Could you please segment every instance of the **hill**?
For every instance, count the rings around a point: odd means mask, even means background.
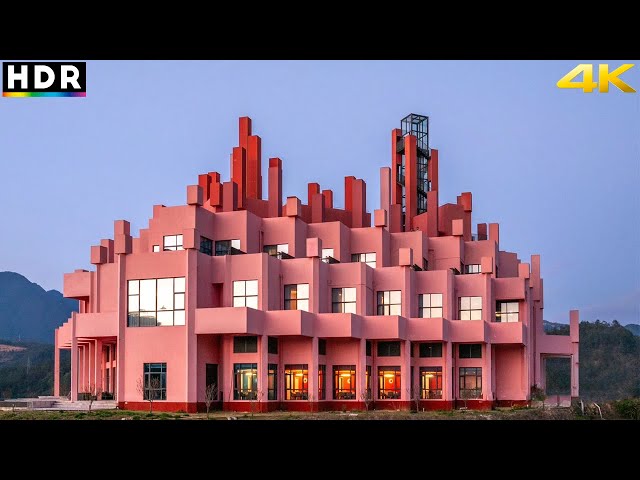
[[[26,278],[18,273],[5,271],[0,273],[0,338],[15,340],[30,341],[53,343],[53,332],[55,328],[63,324],[72,313],[78,309],[78,301],[64,298],[61,293],[55,290],[46,291],[36,283],[32,283]]]
[[[631,332],[636,336],[640,336],[640,324],[628,324],[624,326],[626,327],[625,328]]]

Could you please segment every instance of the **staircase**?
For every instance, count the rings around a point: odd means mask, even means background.
[[[47,410],[81,411],[88,411],[90,402],[88,401],[80,401],[72,402],[66,399],[59,398],[54,401],[52,406],[44,408]],[[101,400],[99,401],[94,401],[91,405],[91,410],[100,410],[117,409],[117,401],[113,400]]]

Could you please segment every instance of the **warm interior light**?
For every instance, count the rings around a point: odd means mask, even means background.
[[[395,377],[395,374],[391,373],[385,373],[384,376],[386,378],[391,378]]]
[[[352,375],[349,373],[341,373],[340,376],[343,377],[349,377]]]
[[[427,378],[431,378],[435,376],[434,375],[430,373],[428,373],[424,376]]]
[[[301,373],[296,373],[295,376],[297,377],[301,377],[304,375]]]

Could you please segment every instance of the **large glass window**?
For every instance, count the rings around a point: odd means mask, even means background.
[[[212,391],[214,400],[217,400],[220,387],[218,380],[218,364],[211,364],[207,363],[205,366],[205,382],[206,388],[212,387]]]
[[[258,280],[241,280],[239,281],[233,281],[233,307],[248,307],[256,309],[258,308]]]
[[[318,365],[318,400],[326,400],[326,365]]]
[[[257,353],[257,336],[235,336],[233,340],[233,353]]]
[[[288,254],[288,244],[277,244],[275,245],[266,245],[263,247],[263,251],[271,256],[274,256],[280,259],[289,259],[293,257]]]
[[[318,342],[318,354],[321,355],[326,355],[326,339],[319,339]]]
[[[467,274],[474,274],[481,273],[481,265],[479,264],[468,264],[464,266],[464,273]]]
[[[256,400],[257,396],[258,376],[256,363],[244,363],[242,364],[234,364],[234,400]]]
[[[268,353],[271,354],[278,354],[278,338],[276,337],[268,337]]]
[[[144,400],[166,400],[167,363],[144,363],[143,373],[144,377]]]
[[[349,287],[345,288],[332,288],[332,313],[356,313],[356,287]]]
[[[396,341],[378,341],[377,344],[377,356],[382,357],[400,356],[400,342]]]
[[[213,255],[213,241],[210,239],[203,236],[201,236],[200,239],[200,252],[209,256]]]
[[[298,310],[309,311],[309,284],[292,284],[284,286],[284,310]]]
[[[378,397],[380,399],[401,399],[401,368],[398,366],[384,366],[382,367],[378,367],[378,390],[379,388]]]
[[[495,322],[519,322],[519,301],[496,301],[496,311]]]
[[[377,291],[377,315],[401,315],[401,291]]]
[[[482,397],[482,367],[461,367],[459,370],[460,374],[459,381],[460,398],[465,399],[477,399]]]
[[[460,320],[482,320],[482,297],[478,296],[466,296],[464,297],[459,297],[459,316]]]
[[[419,317],[424,318],[442,318],[443,314],[443,295],[440,293],[435,293],[431,294],[422,294],[418,295],[419,305]]]
[[[285,365],[285,400],[308,400],[308,364],[298,364],[296,365]]]
[[[240,250],[240,239],[234,239],[232,240],[220,240],[215,242],[215,256],[231,255],[239,253],[243,253]]]
[[[482,344],[459,344],[459,358],[482,358]]]
[[[278,380],[277,372],[278,364],[268,364],[268,391],[267,400],[277,400]]]
[[[131,327],[164,326],[185,325],[185,277],[180,277],[172,278],[133,280],[128,280],[128,320],[127,325]]]
[[[371,267],[376,269],[376,252],[372,252],[368,253],[360,253],[352,254],[351,259],[352,262],[360,262],[365,263]]]
[[[169,235],[163,237],[163,251],[172,251],[183,250],[183,235]]]
[[[442,399],[442,367],[420,367],[420,372],[421,392],[420,399]]]
[[[419,357],[424,358],[437,358],[442,357],[442,342],[428,342],[426,343],[419,343]]]
[[[322,248],[321,255],[322,259],[324,259],[330,257],[334,258],[334,249],[332,248]]]
[[[334,392],[333,396],[334,400],[350,400],[356,398],[356,374],[355,365],[336,365],[333,367],[334,385]]]

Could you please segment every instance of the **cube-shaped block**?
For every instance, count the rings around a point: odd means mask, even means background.
[[[493,273],[493,257],[487,256],[483,256],[481,259],[481,271],[483,274],[486,273]]]
[[[102,264],[107,263],[108,259],[108,251],[106,247],[102,246],[91,246],[91,264]]]
[[[203,206],[203,189],[198,185],[189,185],[187,188],[187,204],[192,205]]]
[[[125,220],[116,220],[114,223],[114,234],[117,235],[119,234],[130,235],[130,222],[129,222]]]
[[[383,227],[387,226],[387,214],[386,210],[382,209],[377,209],[375,210],[374,211],[374,225],[377,227]]]
[[[452,220],[452,235],[455,236],[462,236],[464,232],[464,224],[462,219],[456,219]]]
[[[518,276],[522,278],[530,278],[530,273],[529,264],[527,263],[522,263],[518,264]]]
[[[307,257],[320,257],[322,253],[322,242],[320,238],[314,237],[316,238],[308,238],[306,241],[306,251]]]
[[[299,198],[295,197],[288,197],[286,204],[286,216],[293,217],[297,217],[301,216],[301,202]]]
[[[130,235],[120,234],[115,234],[115,254],[128,254],[132,253],[132,238]]]
[[[406,247],[404,248],[400,248],[399,251],[399,265],[402,266],[409,266],[413,265],[413,249],[411,248]]]
[[[192,249],[199,248],[199,235],[195,229],[183,229],[183,249]]]

